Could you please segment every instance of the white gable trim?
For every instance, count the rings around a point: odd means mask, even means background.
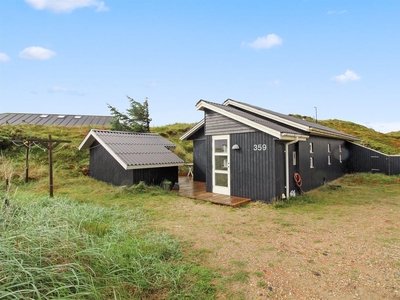
[[[300,124],[296,122],[289,120],[286,119],[264,111],[256,109],[245,104],[236,102],[236,101],[229,99],[222,104],[226,106],[230,105],[238,107],[257,114],[282,123],[305,131],[310,131],[310,127],[305,125]]]
[[[200,129],[205,124],[205,120],[203,119],[200,121],[188,131],[180,137],[180,140],[185,140]]]
[[[232,119],[242,123],[260,131],[264,132],[282,140],[292,140],[296,139],[300,140],[304,140],[309,137],[305,135],[287,134],[281,132],[260,124],[256,122],[229,112],[200,99],[200,101],[195,105],[198,110],[204,110],[205,108],[213,111]]]

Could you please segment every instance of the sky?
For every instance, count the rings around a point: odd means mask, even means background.
[[[400,1],[392,0],[200,0],[0,0],[0,112],[55,114],[109,115],[108,103],[124,113],[129,107],[128,96],[141,103],[148,99],[152,126],[197,122],[203,118],[203,113],[194,106],[200,99],[220,103],[229,98],[281,113],[316,117],[320,120],[337,119],[358,123],[383,133],[400,130]]]

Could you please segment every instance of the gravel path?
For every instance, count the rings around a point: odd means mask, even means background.
[[[172,234],[182,241],[189,242],[190,247],[189,252],[195,249],[202,264],[214,268],[221,277],[216,279],[219,299],[400,299],[400,186],[399,193],[394,195],[388,203],[381,201],[375,205],[331,206],[311,212],[296,212],[290,209],[275,209],[268,205],[256,203],[236,209],[177,197],[177,204],[165,219],[156,221],[154,225]]]

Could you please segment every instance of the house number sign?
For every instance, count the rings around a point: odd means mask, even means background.
[[[265,144],[254,144],[253,146],[253,150],[256,151],[266,151],[267,149],[267,145]]]

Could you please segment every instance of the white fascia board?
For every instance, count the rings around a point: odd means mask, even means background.
[[[288,120],[284,118],[262,111],[238,102],[232,100],[228,100],[223,103],[223,105],[228,106],[229,104],[233,104],[233,106],[236,106],[243,109],[265,117],[282,123],[305,131],[310,131],[310,127],[305,125],[300,124],[296,122]]]
[[[180,137],[180,140],[185,140],[190,136],[193,134],[203,126],[205,122],[203,117],[203,119],[196,124],[189,130]]]
[[[90,146],[94,141],[95,140],[92,134],[93,134],[93,132],[91,129],[90,131],[85,138],[78,147],[79,150],[85,149],[89,149]]]
[[[126,170],[141,169],[159,168],[166,167],[182,166],[184,165],[183,161],[182,163],[168,164],[162,164],[144,165],[131,165],[127,166]]]
[[[307,135],[299,135],[284,133],[282,133],[281,140],[286,140],[291,141],[295,140],[296,141],[305,141],[310,137]]]
[[[363,140],[358,138],[350,135],[342,134],[338,133],[334,133],[314,128],[310,128],[310,133],[314,133],[313,134],[322,136],[326,137],[330,137],[338,139],[338,138],[343,139],[349,141],[359,141]]]
[[[247,125],[251,127],[271,135],[275,137],[280,139],[281,138],[281,134],[280,132],[259,124],[246,118],[236,115],[226,111],[214,106],[211,104],[201,101],[196,105],[197,109],[201,110],[205,108],[209,109],[232,119]]]
[[[94,132],[92,134],[94,138],[98,141],[117,162],[126,170],[127,170],[128,166],[111,148]]]

